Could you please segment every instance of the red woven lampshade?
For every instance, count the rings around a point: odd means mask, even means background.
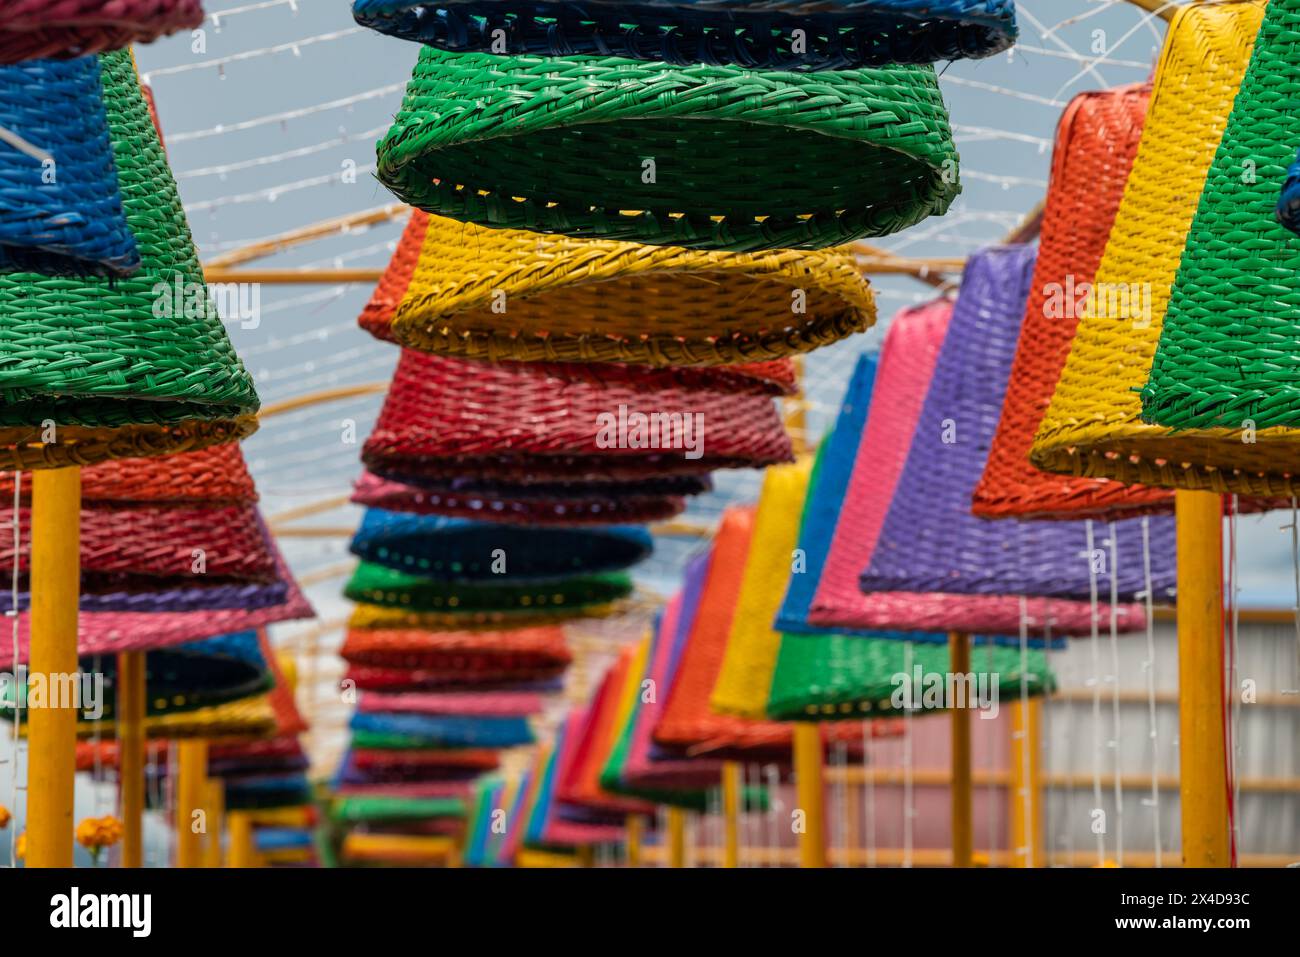
[[[205,18],[199,0],[6,0],[0,11],[0,63],[14,63],[30,59],[77,57],[123,48],[135,43],[148,42],[181,30],[199,27]]]

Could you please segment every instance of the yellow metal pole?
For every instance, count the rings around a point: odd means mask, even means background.
[[[181,741],[178,745],[178,759],[176,811],[176,829],[177,843],[176,866],[182,868],[197,868],[203,866],[203,847],[206,829],[210,822],[206,820],[205,793],[207,762],[207,742],[201,739]],[[195,832],[195,811],[204,811],[204,832]]]
[[[145,744],[144,723],[146,707],[145,653],[141,651],[123,652],[118,655],[118,721],[117,738],[119,753],[119,782],[123,829],[121,867],[132,868],[143,867],[143,815],[145,799]]]
[[[225,825],[224,786],[223,780],[219,779],[208,779],[205,783],[207,814],[207,832],[204,853],[203,866],[207,868],[222,868],[222,838]]]
[[[1180,490],[1176,492],[1177,554],[1177,608],[1180,738],[1180,789],[1183,866],[1190,867],[1225,867],[1230,865],[1226,759],[1223,719],[1224,707],[1222,644],[1221,502],[1217,493]]]
[[[1009,794],[1013,866],[1021,867],[1043,867],[1044,861],[1040,748],[1042,700],[1035,698],[1026,702],[1014,701],[1011,706],[1011,747],[1010,751],[1011,783]]]
[[[628,814],[625,822],[626,834],[626,865],[633,868],[642,866],[642,844],[643,822],[642,817],[637,814]]]
[[[951,740],[951,807],[952,861],[953,867],[966,868],[973,865],[973,831],[970,709],[969,702],[950,702]],[[970,673],[970,637],[963,632],[949,632],[950,671],[953,675],[961,676]]]
[[[794,723],[793,755],[798,805],[803,815],[803,832],[798,836],[800,868],[823,868],[827,866],[827,852],[825,840],[824,819],[823,749],[819,725],[809,722]]]
[[[228,815],[229,837],[228,865],[232,868],[250,868],[258,866],[256,856],[251,812],[243,810],[235,811],[231,810]]]
[[[686,845],[685,810],[675,807],[669,807],[667,814],[669,868],[685,868]]]
[[[741,806],[741,765],[737,762],[729,761],[724,763],[722,774],[723,806],[725,840],[722,867],[727,868],[739,868],[739,825]]]
[[[60,678],[78,673],[77,642],[79,594],[79,549],[81,482],[79,467],[34,471],[32,493],[31,601],[29,679],[43,682],[47,698],[29,709],[29,762],[27,808],[27,867],[69,867],[73,865],[75,753],[77,712],[75,701],[59,700],[69,681]]]

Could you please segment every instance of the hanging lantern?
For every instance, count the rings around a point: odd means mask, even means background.
[[[0,14],[0,63],[12,63],[39,58],[79,57],[111,50],[119,50],[135,43],[146,43],[181,30],[199,27],[205,21],[200,0],[7,0]]]

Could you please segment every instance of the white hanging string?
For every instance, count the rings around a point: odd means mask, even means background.
[[[765,842],[769,850],[769,866],[780,867],[780,848],[784,831],[778,816],[782,806],[779,794],[780,786],[779,770],[775,764],[768,764],[764,769],[767,785],[768,806],[765,818],[768,825],[768,831]]]
[[[404,91],[407,84],[403,81],[369,89],[358,93],[305,107],[269,114],[230,124],[219,124],[195,130],[167,134],[168,145],[249,130],[271,124],[284,124],[288,121],[348,107],[364,102]]]
[[[1156,660],[1154,631],[1153,590],[1151,567],[1150,532],[1149,518],[1144,515],[1141,521],[1143,546],[1144,586],[1143,594],[1147,623],[1146,646],[1146,659],[1142,665],[1147,685],[1151,779],[1150,796],[1146,803],[1152,810],[1153,841],[1154,847],[1154,867],[1162,868],[1161,816],[1159,793],[1159,752],[1155,670]]]
[[[1233,493],[1231,501],[1229,565],[1232,585],[1229,595],[1231,628],[1231,657],[1232,663],[1229,676],[1228,700],[1231,708],[1233,808],[1232,824],[1234,832],[1234,847],[1241,848],[1240,822],[1241,816],[1241,777],[1240,772],[1241,750],[1241,705],[1239,669],[1239,641],[1240,607],[1238,598],[1240,591],[1237,546],[1239,497]]]
[[[911,704],[915,699],[917,689],[913,688],[908,707],[904,709],[903,762],[903,822],[904,826],[902,867],[910,869],[913,865],[913,832],[915,812],[913,806],[913,708]],[[911,641],[904,641],[904,671],[908,681],[912,681],[913,665],[913,645]]]
[[[996,848],[1000,846],[997,839],[998,831],[997,825],[999,804],[997,797],[999,786],[994,772],[996,750],[991,748],[987,751],[989,774],[986,789],[987,813],[987,823],[989,866],[993,866],[992,856]],[[997,680],[994,670],[995,666],[995,641],[990,636],[985,642],[986,658],[986,681],[991,683]],[[976,721],[976,725],[983,728],[992,722]],[[987,740],[988,732],[984,732]],[[969,641],[974,642],[973,636]]]
[[[1283,689],[1283,694],[1290,695],[1300,694],[1300,521],[1300,517],[1297,513],[1297,499],[1293,496],[1291,500],[1292,520],[1289,527],[1291,531],[1292,555],[1296,602],[1295,608],[1296,652],[1296,687],[1291,689]]]
[[[270,46],[201,61],[160,68],[149,71],[142,76],[142,84],[151,85],[158,77],[175,75],[203,69],[216,68],[220,71],[224,71],[224,67],[230,64],[288,52],[292,52],[294,56],[299,56],[302,48],[332,41],[355,35],[368,34],[369,30],[360,25],[311,36]]]
[[[849,846],[848,834],[849,830],[847,787],[848,754],[846,741],[837,741],[833,747],[832,764],[836,771],[835,784],[832,793],[835,804],[834,831],[831,848],[838,863],[832,866],[844,867],[848,866],[847,857]]]
[[[1046,835],[1054,835],[1056,819],[1052,809],[1051,767],[1047,764],[1048,757],[1055,753],[1049,745],[1039,751],[1040,769],[1047,778],[1043,800],[1043,818]],[[1053,647],[1052,622],[1050,602],[1044,599],[1043,620],[1044,659],[1049,673],[1058,673],[1056,666],[1065,653],[1058,655]],[[1067,826],[1060,841],[1069,855],[1073,854],[1073,791],[1067,786],[1061,790],[1065,806],[1063,816]],[[1043,713],[1043,742],[1048,745],[1052,742],[1055,724],[1054,711],[1056,705],[1054,692],[1049,689],[1050,685],[1045,685]],[[1061,705],[1065,711],[1062,730],[1064,753],[1072,759],[1072,713],[1068,699],[1063,699]],[[1047,859],[1045,863],[1049,868],[1055,865],[1057,840],[1048,840],[1046,844]]]
[[[258,11],[288,5],[295,14],[298,12],[298,0],[259,0],[259,2],[249,3],[244,5],[210,13],[207,18],[215,27],[220,28],[222,19],[253,11]]]
[[[1113,791],[1115,806],[1115,825],[1116,867],[1123,867],[1124,843],[1123,816],[1123,793],[1121,777],[1122,762],[1120,749],[1121,735],[1121,706],[1119,680],[1120,669],[1118,631],[1118,578],[1116,525],[1112,520],[1109,524],[1110,586],[1109,641],[1111,656],[1111,673],[1108,678],[1112,688],[1112,712],[1113,734],[1108,746],[1112,749]]]
[[[1013,798],[1021,802],[1022,814],[1025,825],[1022,845],[1014,850],[1016,857],[1023,861],[1024,867],[1034,867],[1042,863],[1034,860],[1035,839],[1034,829],[1032,768],[1030,749],[1032,738],[1028,733],[1030,718],[1028,636],[1028,622],[1027,597],[1022,595],[1019,600],[1020,625],[1019,629],[1020,675],[1019,695],[1021,718],[1021,728],[1013,733],[1019,744],[1021,767],[1021,789]]]
[[[871,759],[874,747],[870,722],[863,722],[863,767],[865,784],[864,791],[864,802],[866,866],[872,868],[877,866],[876,816],[876,798],[874,769],[874,763]]]
[[[245,193],[235,194],[184,204],[183,209],[186,214],[237,205],[264,201],[275,202],[280,196],[323,185],[346,184],[346,177],[377,172],[377,166],[373,163],[350,170],[342,170],[304,179],[300,179]]]
[[[1090,814],[1090,827],[1095,827],[1094,815],[1099,812],[1103,813],[1101,775],[1103,759],[1103,744],[1101,730],[1100,644],[1098,623],[1099,611],[1097,572],[1094,557],[1094,536],[1093,521],[1089,519],[1085,522],[1086,538],[1086,559],[1088,564],[1090,581],[1090,651],[1092,674],[1085,684],[1092,689],[1092,769],[1094,806]],[[1096,833],[1097,841],[1098,865],[1105,864],[1105,828]]]
[[[382,125],[354,134],[343,131],[337,136],[325,141],[276,153],[229,163],[196,168],[177,172],[174,177],[178,180],[207,177],[215,175],[223,178],[230,173],[277,164],[286,161],[313,155],[341,146],[377,137],[388,131],[388,125]]]

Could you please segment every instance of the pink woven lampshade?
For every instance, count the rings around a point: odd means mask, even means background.
[[[831,548],[808,616],[811,624],[850,630],[963,631],[1012,634],[1019,632],[1023,613],[1035,633],[1049,626],[1053,634],[1088,634],[1092,627],[1092,607],[1085,602],[1003,595],[957,595],[944,593],[878,592],[863,595],[859,587],[859,574],[869,565],[899,476],[903,468],[952,310],[952,301],[941,299],[899,313],[887,333],[880,358],[870,411]],[[1133,630],[1145,620],[1141,605],[1118,606],[1119,629]]]
[[[14,63],[30,59],[78,57],[123,48],[135,43],[148,42],[181,30],[199,27],[205,20],[200,0],[6,0],[0,7],[0,63]]]

